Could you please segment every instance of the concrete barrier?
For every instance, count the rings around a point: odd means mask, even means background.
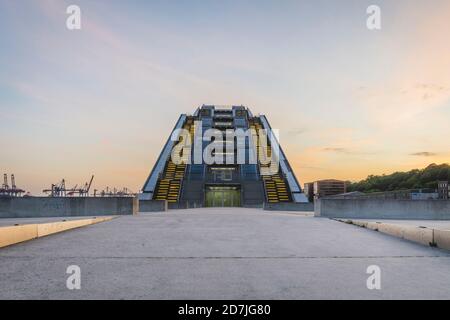
[[[450,230],[442,230],[434,229],[434,243],[435,243],[437,247],[445,249],[450,250]]]
[[[411,241],[425,245],[435,245],[434,236],[434,229],[429,228],[417,227],[409,227],[405,226],[402,230],[402,238]]]
[[[19,218],[42,217],[62,217],[85,216],[130,215],[138,213],[138,202],[136,198],[128,197],[26,197],[22,198],[0,198],[0,218]]]
[[[314,210],[314,204],[312,203],[285,203],[279,202],[281,203],[264,203],[263,208],[264,210],[275,211],[306,211],[313,212]]]
[[[376,231],[378,231],[379,227],[381,223],[377,222],[368,222],[366,225],[368,229]]]
[[[389,235],[393,236],[425,245],[431,245],[434,243],[433,236],[433,229],[411,226],[400,225],[384,223],[380,223],[377,227],[378,231]]]
[[[102,222],[111,220],[114,217],[97,217],[95,218],[87,219],[75,220],[56,222],[37,224],[37,236],[40,237],[72,229]]]
[[[18,225],[14,226],[0,227],[0,248],[14,244],[42,237],[68,230],[98,223],[113,219],[115,217],[102,217],[100,218],[95,218],[75,220],[65,221],[60,221],[48,223],[36,224]]]
[[[380,199],[331,199],[323,198],[315,201],[315,216],[334,218],[361,219],[384,219],[435,220],[450,220],[450,201],[446,200],[410,200]]]
[[[435,246],[443,249],[450,250],[450,230],[442,230],[433,228],[421,227],[407,225],[395,224],[380,222],[372,222],[343,219],[335,219],[335,220],[349,224],[351,224],[369,229],[400,238],[425,245],[430,246]]]
[[[164,212],[168,210],[168,202],[165,200],[140,200],[139,203],[139,212]]]
[[[368,227],[368,223],[366,222],[361,221],[361,222],[354,223],[357,225],[361,227],[366,228]]]
[[[29,224],[31,225],[14,226],[4,227],[0,228],[0,248],[13,244],[37,238],[37,224]]]

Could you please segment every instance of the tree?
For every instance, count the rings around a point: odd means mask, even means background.
[[[348,184],[347,191],[374,192],[413,189],[429,188],[436,189],[437,187],[437,181],[450,181],[450,164],[442,164],[438,165],[433,163],[423,169],[416,169],[406,172],[397,172],[387,175],[370,175],[364,180]]]

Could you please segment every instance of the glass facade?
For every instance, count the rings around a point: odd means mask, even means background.
[[[229,186],[230,187],[222,186],[206,186],[206,192],[205,207],[237,207],[241,206],[241,198],[240,200],[241,195],[239,187],[235,187]]]

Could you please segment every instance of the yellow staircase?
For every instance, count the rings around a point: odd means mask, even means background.
[[[262,176],[266,193],[266,198],[269,203],[290,202],[291,199],[286,182],[280,170],[275,174],[270,175],[264,174]],[[262,126],[257,122],[251,122],[249,127],[257,132],[253,134],[253,140],[256,147],[256,153],[258,157],[258,161],[260,165],[260,172],[269,172],[269,164],[263,164],[259,161],[264,157],[264,149],[260,145],[260,141],[259,137],[260,133],[260,130],[263,130]],[[267,157],[271,158],[272,155],[270,146],[268,146],[267,151]]]
[[[170,159],[168,161],[162,176],[159,181],[156,190],[154,199],[159,200],[166,200],[170,203],[178,202],[181,192],[181,186],[184,176],[189,156],[190,156],[190,149],[187,149],[188,152],[183,153],[180,164],[176,164]],[[189,119],[183,128],[189,131],[192,143],[195,129],[193,121]]]
[[[280,173],[273,175],[262,175],[266,192],[267,200],[270,203],[285,202],[289,202],[291,201],[286,183],[284,178]]]

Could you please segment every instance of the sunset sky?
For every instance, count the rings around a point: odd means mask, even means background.
[[[243,1],[188,0],[183,1],[61,0],[0,0],[0,151],[0,173],[14,173],[19,186],[36,195],[63,177],[72,185],[84,183],[95,173],[94,188],[127,187],[137,191],[141,188],[179,115],[193,112],[201,104],[246,105],[256,114],[266,114],[273,128],[279,128],[281,144],[301,183],[326,178],[358,180],[370,175],[423,167],[431,163],[450,163],[450,0],[395,0]],[[66,7],[72,4],[80,6],[82,13],[82,30],[69,31],[66,27]],[[376,3],[381,9],[381,30],[371,31],[366,28],[366,7]]]

